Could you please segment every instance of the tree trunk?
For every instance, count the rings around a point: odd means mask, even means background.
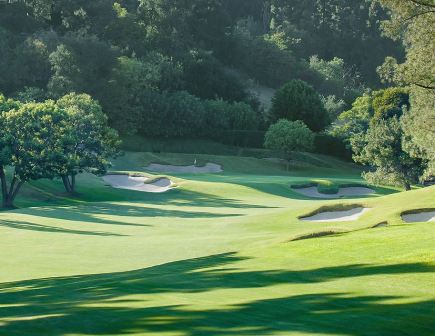
[[[61,176],[64,186],[66,191],[71,194],[75,193],[75,189],[76,181],[75,174],[70,174],[72,175],[65,175]]]
[[[7,208],[8,191],[6,177],[3,167],[0,167],[0,175],[1,183],[2,201],[2,208]]]
[[[3,167],[0,167],[0,175],[2,195],[2,207],[5,209],[10,209],[14,208],[14,201],[21,188],[24,183],[25,182],[20,180],[15,176],[14,176],[11,182],[11,184],[8,191],[6,178],[5,174],[4,169]]]
[[[6,200],[8,192],[7,185],[6,176],[4,171],[4,167],[2,166],[0,166],[0,178],[1,186],[2,198],[3,202]]]
[[[12,188],[9,192],[9,194],[5,203],[5,208],[6,208],[10,209],[15,208],[14,203],[14,201],[23,184],[24,184],[24,181],[18,181],[18,182],[13,190]]]
[[[409,182],[405,182],[404,187],[406,191],[410,191],[411,190],[411,186]]]
[[[76,177],[75,173],[74,175],[73,173],[71,176],[71,185],[70,183],[72,193],[75,193]]]
[[[67,175],[62,175],[61,177],[66,191],[69,193],[71,193],[71,189],[69,179]]]

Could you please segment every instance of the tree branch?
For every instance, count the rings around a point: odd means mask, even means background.
[[[413,82],[410,82],[409,84],[418,86],[419,87],[430,90],[435,90],[435,86],[429,86]]]
[[[424,6],[428,7],[435,8],[435,4],[431,4],[424,1],[418,0],[408,0],[408,1],[413,3],[417,5]]]
[[[428,11],[417,13],[403,20],[402,23],[404,23],[411,20],[415,19],[417,17],[428,14],[433,13],[435,13],[435,10],[428,10]]]

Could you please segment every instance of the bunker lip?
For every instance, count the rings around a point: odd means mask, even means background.
[[[196,174],[219,173],[223,172],[222,166],[218,164],[212,163],[208,163],[203,166],[196,166],[194,165],[186,166],[168,165],[162,164],[152,163],[145,168],[146,170],[154,172],[167,173],[179,173]]]
[[[402,220],[407,223],[431,222],[435,222],[435,209],[420,209],[418,210],[412,210],[403,212],[401,215]]]
[[[105,176],[104,175],[103,180],[114,188],[121,189],[132,190],[151,193],[162,193],[170,190],[174,188],[174,185],[170,179],[163,177],[154,179],[143,176],[136,175],[122,174],[109,174]]]
[[[318,191],[318,187],[313,185],[313,186],[302,187],[298,187],[292,186],[292,190],[298,193],[311,198],[335,199],[346,197],[350,197],[367,196],[375,193],[375,190],[367,187],[340,187],[338,192],[334,194],[330,194],[322,193]]]
[[[360,216],[361,216],[365,213],[371,209],[360,206],[355,207],[347,210],[329,210],[325,209],[325,211],[315,213],[315,214],[302,217],[299,218],[300,220],[310,222],[338,222],[353,221],[358,220]]]

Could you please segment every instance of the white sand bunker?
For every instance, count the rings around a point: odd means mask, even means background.
[[[423,211],[425,212],[415,213],[402,214],[402,219],[407,223],[427,222],[435,222],[435,211]]]
[[[300,188],[291,188],[295,191],[305,196],[313,198],[336,199],[344,197],[349,197],[366,196],[375,193],[375,190],[365,187],[343,187],[339,189],[338,193],[332,194],[327,194],[319,192],[317,186],[310,186],[312,187]]]
[[[173,188],[173,182],[167,178],[152,179],[142,176],[137,176],[123,175],[107,175],[103,177],[103,180],[115,188],[122,189],[133,190],[152,193],[160,193],[165,192]]]
[[[194,165],[188,166],[181,166],[169,165],[157,164],[153,163],[146,167],[145,168],[146,170],[154,172],[167,173],[191,173],[195,174],[202,173],[220,173],[224,171],[221,166],[217,164],[212,163],[208,163],[204,166],[198,166]]]
[[[340,211],[327,211],[316,214],[312,216],[301,218],[302,221],[317,222],[338,222],[353,221],[359,219],[359,217],[369,210],[368,208],[359,207],[348,210]]]

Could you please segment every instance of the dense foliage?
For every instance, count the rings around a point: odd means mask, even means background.
[[[422,165],[420,160],[412,158],[406,151],[403,146],[403,129],[399,117],[393,116],[392,118],[377,120],[371,125],[366,133],[352,139],[352,143],[355,161],[372,167],[372,170],[363,174],[364,178],[371,183],[403,186],[406,190],[410,190],[412,184],[418,182],[422,172]]]
[[[427,168],[428,161],[418,155],[418,148],[411,140],[407,132],[412,116],[410,112],[412,108],[408,88],[394,87],[368,93],[356,99],[351,109],[342,113],[328,131],[332,135],[345,141],[348,146],[352,148],[354,155],[354,160],[369,167],[370,171],[363,175],[370,183],[400,185],[409,190],[412,183],[418,182],[423,177],[423,170]]]
[[[74,192],[75,182],[75,176],[79,173],[86,171],[97,175],[104,174],[109,164],[108,159],[116,155],[119,145],[119,141],[116,132],[107,126],[107,117],[102,113],[100,105],[87,95],[79,95],[71,94],[62,98],[57,102],[53,101],[21,103],[11,100],[0,94],[0,177],[2,189],[2,207],[11,208],[15,199],[23,184],[28,181],[46,178],[50,179],[61,177],[68,192]],[[11,177],[9,185],[6,173],[7,167],[12,167]]]
[[[195,97],[200,99],[202,105],[207,105],[206,100],[246,103],[259,116],[261,111],[256,97],[252,96],[250,88],[258,84],[277,88],[294,79],[302,79],[314,87],[322,96],[331,114],[336,116],[360,94],[363,86],[369,84],[380,85],[374,71],[386,55],[401,56],[399,45],[382,37],[375,22],[385,16],[383,11],[371,11],[367,2],[335,0],[330,4],[314,0],[301,2],[274,0],[243,1],[239,0],[161,0],[77,1],[26,0],[0,2],[0,91],[23,101],[43,101],[49,98],[57,99],[71,92],[86,93],[99,101],[108,117],[111,125],[123,133],[141,133],[147,136],[208,136],[200,122],[207,113]],[[169,105],[179,102],[187,108],[162,107],[161,97],[170,100]],[[168,131],[157,134],[150,122],[159,125],[168,125]],[[241,126],[230,122],[229,129],[254,129],[252,122],[249,126]],[[181,121],[180,130],[174,131],[172,123]],[[263,117],[254,123],[265,128]]]
[[[276,124],[271,125],[265,136],[265,147],[274,150],[282,151],[289,160],[293,152],[298,151],[309,151],[313,149],[315,136],[313,132],[300,120],[295,121],[291,121],[284,119],[280,119]]]
[[[51,0],[12,0],[0,2],[0,91],[16,100],[0,99],[0,167],[6,167],[22,153],[12,154],[14,150],[35,148],[28,138],[15,138],[23,143],[14,147],[14,133],[27,127],[25,115],[29,114],[28,122],[50,128],[49,119],[59,121],[57,140],[35,136],[36,143],[49,141],[58,164],[46,168],[47,177],[62,176],[67,191],[74,192],[74,176],[82,171],[104,174],[110,157],[116,154],[118,146],[117,129],[123,136],[132,135],[161,138],[206,138],[242,146],[257,146],[262,143],[264,132],[274,123],[295,127],[301,121],[322,141],[322,152],[338,152],[346,156],[340,142],[353,149],[357,160],[391,177],[391,167],[386,164],[396,155],[405,158],[402,165],[414,173],[409,176],[395,175],[390,181],[406,180],[405,184],[435,175],[435,123],[434,48],[435,5],[429,0],[356,0],[307,1],[269,0],[119,0],[115,1]],[[35,159],[30,156],[14,164],[17,179],[8,190],[3,168],[1,170],[3,196],[27,179],[38,178],[20,172],[19,164]],[[42,147],[37,147],[35,153],[44,162]],[[361,151],[361,143],[368,147],[366,151]],[[408,163],[419,165],[414,171]],[[387,148],[391,155],[383,156]],[[391,82],[395,87],[385,88]],[[394,139],[385,136],[388,132]]]
[[[274,121],[281,119],[287,119],[292,121],[301,120],[313,131],[321,131],[329,124],[329,117],[327,112],[318,93],[311,86],[300,80],[293,80],[285,85],[279,90],[276,93],[272,101],[271,118]]]
[[[393,57],[388,57],[383,66],[379,68],[379,72],[385,81],[409,86],[410,90],[412,105],[411,111],[405,119],[405,131],[412,143],[408,148],[414,157],[421,158],[429,162],[425,172],[425,177],[435,176],[435,60],[433,56],[435,48],[435,3],[431,0],[375,0],[392,13],[389,19],[383,22],[383,31],[394,40],[401,40],[406,49],[406,57],[404,62]]]

